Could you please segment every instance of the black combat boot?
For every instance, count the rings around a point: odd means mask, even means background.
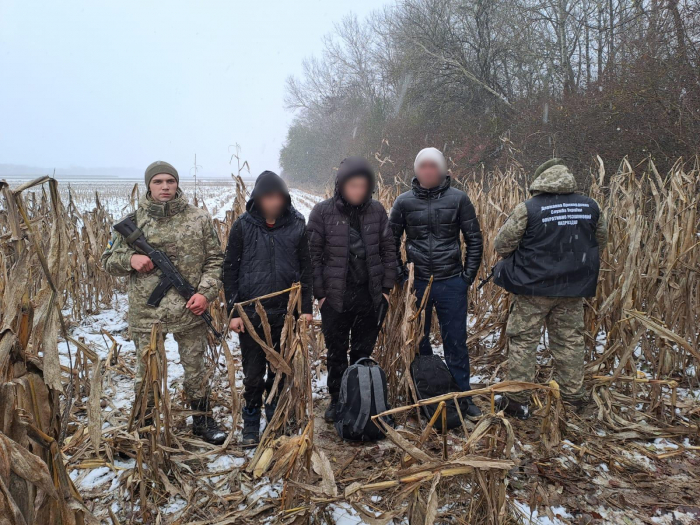
[[[245,406],[242,410],[242,415],[244,426],[242,434],[241,445],[243,447],[254,447],[259,443],[260,437],[259,433],[260,429],[260,421],[261,413],[260,408],[249,409]]]
[[[584,397],[570,398],[563,398],[563,401],[569,404],[573,409],[575,413],[580,414],[584,413],[586,408],[589,406],[590,401],[590,397],[582,396]]]
[[[338,399],[338,395],[332,395],[327,409],[324,414],[324,420],[328,423],[335,423],[336,415],[336,410]]]
[[[192,400],[190,403],[192,410],[205,413],[198,415],[193,415],[193,433],[201,438],[208,443],[216,445],[220,445],[224,443],[227,437],[227,432],[221,429],[213,418],[209,413],[210,408],[208,399]]]
[[[275,399],[275,401],[269,404],[265,404],[265,414],[268,425],[270,423],[275,413],[277,406],[277,402]]]
[[[468,404],[466,412],[462,415],[470,419],[476,419],[482,416],[482,412],[479,408],[473,401],[470,396],[467,400]],[[462,407],[460,404],[460,410]]]
[[[499,410],[503,410],[508,415],[522,420],[526,420],[530,418],[529,404],[524,404],[511,400],[504,395],[496,402],[496,406]]]

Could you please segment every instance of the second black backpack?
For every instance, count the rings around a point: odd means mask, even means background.
[[[439,355],[417,355],[411,365],[411,374],[419,400],[461,391],[451,373],[442,359]],[[448,430],[461,426],[461,421],[454,401],[450,400],[446,402],[447,416],[446,422]],[[438,407],[437,403],[421,407],[423,413],[427,420],[431,419]],[[468,398],[460,398],[459,403],[462,417],[466,417],[468,406]],[[435,430],[442,431],[442,418],[440,415],[434,425]]]
[[[347,440],[358,441],[374,441],[384,439],[384,435],[370,417],[390,409],[387,399],[387,390],[386,375],[376,362],[370,358],[363,358],[347,368],[343,375],[336,411],[335,427],[340,437]],[[390,417],[383,420],[393,426],[393,421]]]

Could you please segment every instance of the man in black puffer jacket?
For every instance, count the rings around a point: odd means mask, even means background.
[[[322,317],[322,327],[327,348],[328,384],[331,401],[325,415],[326,421],[333,422],[342,376],[348,365],[348,346],[350,346],[350,364],[372,354],[382,322],[380,311],[386,312],[386,304],[381,308],[395,282],[396,258],[394,243],[385,208],[371,197],[376,183],[373,170],[365,158],[349,157],[342,161],[337,172],[334,196],[316,205],[310,214],[308,226],[310,250],[314,268],[314,295],[318,299]]]
[[[247,205],[247,211],[236,220],[231,229],[225,255],[223,277],[226,299],[230,314],[235,303],[241,302],[288,288],[295,282],[300,282],[302,289],[302,313],[310,323],[312,319],[312,270],[304,217],[293,208],[286,184],[278,175],[266,170],[259,176]],[[251,446],[258,443],[262,401],[264,392],[269,393],[275,378],[263,350],[246,331],[243,321],[234,310],[230,324],[231,330],[239,334],[244,376],[244,397],[246,405],[243,411],[244,427],[242,445]],[[289,295],[283,294],[261,301],[269,321],[274,349],[278,351]],[[245,311],[260,338],[265,339],[261,320],[252,304],[245,307]],[[276,402],[264,406],[268,423],[274,414]]]
[[[429,339],[433,307],[436,309],[440,324],[446,363],[460,388],[465,391],[470,389],[470,377],[469,358],[466,344],[467,332],[467,291],[474,281],[481,263],[483,244],[479,223],[473,206],[466,193],[452,187],[443,154],[435,148],[427,148],[420,151],[414,163],[415,178],[412,183],[412,189],[398,197],[391,210],[390,221],[398,254],[400,250],[402,235],[406,233],[405,247],[408,261],[414,263],[416,292],[419,303],[432,275],[433,283],[426,306],[425,335],[420,345],[420,354],[425,355],[433,354]],[[471,402],[468,416],[477,416],[481,411]],[[466,246],[466,253],[463,261],[460,231],[463,236]],[[399,268],[400,278],[405,278],[405,269],[402,263]]]

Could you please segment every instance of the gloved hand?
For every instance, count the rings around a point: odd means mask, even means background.
[[[464,282],[467,284],[467,288],[471,287],[474,281],[474,279],[470,277],[465,273],[467,272],[462,272],[460,275]]]
[[[396,280],[397,284],[402,285],[408,278],[409,273],[408,270],[404,264],[399,264],[397,267],[397,275]]]

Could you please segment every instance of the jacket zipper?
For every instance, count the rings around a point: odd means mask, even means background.
[[[273,274],[273,291],[277,291],[277,276],[275,258],[275,249],[274,236],[270,233],[271,259],[271,270]]]
[[[368,276],[368,287],[371,297],[373,292],[372,287],[372,275],[369,257],[367,249],[367,244],[364,238],[364,213],[360,218],[360,237],[365,249],[365,255],[366,253],[365,262],[366,268]],[[379,242],[381,246],[381,232],[380,234]],[[382,289],[382,283],[380,283],[380,293]],[[380,263],[381,261],[381,249],[380,251]]]
[[[346,219],[341,223],[344,224],[347,222],[347,246],[348,246],[346,259],[345,262],[345,273],[344,278],[342,283],[341,304],[341,310],[345,312],[345,306],[344,301],[345,297],[345,293],[347,290],[347,279],[349,271],[350,261],[349,262],[350,252],[350,223],[349,219]]]
[[[428,228],[429,250],[429,262],[430,274],[432,275],[434,274],[433,263],[433,244],[432,237],[433,233],[432,228],[432,207],[431,203],[432,199],[430,193],[428,196]]]

